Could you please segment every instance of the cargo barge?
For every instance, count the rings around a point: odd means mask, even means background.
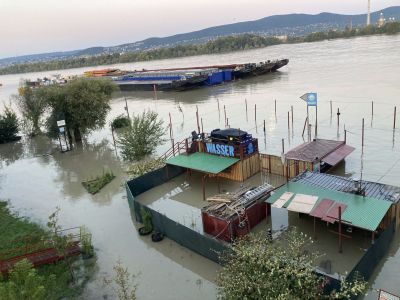
[[[146,69],[130,71],[124,71],[117,69],[113,69],[97,70],[85,72],[85,76],[90,77],[100,77],[104,76],[110,78],[119,86],[121,90],[184,90],[202,86],[210,86],[248,77],[262,75],[276,71],[289,63],[289,59],[281,59],[279,60],[267,61],[256,63],[233,64],[175,68],[157,69]]]

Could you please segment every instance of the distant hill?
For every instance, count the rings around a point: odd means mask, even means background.
[[[284,35],[293,36],[300,36],[319,31],[327,31],[331,29],[343,29],[351,24],[355,27],[365,26],[367,14],[353,15],[347,15],[328,13],[321,13],[316,15],[304,14],[298,14],[278,15],[266,17],[258,20],[242,22],[212,27],[197,31],[164,37],[154,37],[132,43],[108,47],[93,47],[85,49],[65,52],[59,52],[30,55],[0,59],[0,66],[28,62],[45,61],[69,58],[74,57],[91,56],[105,54],[119,53],[173,46],[180,44],[195,44],[202,43],[223,36],[247,33],[254,33],[266,36],[280,36]],[[394,6],[375,12],[371,14],[371,22],[376,24],[382,11],[386,19],[394,17],[396,20],[400,20],[400,6]]]

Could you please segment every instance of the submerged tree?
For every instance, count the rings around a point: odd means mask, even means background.
[[[130,161],[139,160],[153,153],[157,145],[161,144],[166,141],[163,138],[166,130],[163,125],[163,121],[159,119],[158,114],[152,111],[142,112],[142,115],[134,115],[130,125],[121,132],[117,142],[121,149],[121,153],[124,159]]]
[[[313,241],[304,234],[298,233],[295,229],[291,229],[273,242],[269,242],[267,236],[251,235],[238,241],[233,245],[232,250],[223,256],[224,265],[219,274],[217,280],[219,288],[219,298],[228,300],[245,299],[251,300],[274,299],[348,299],[352,296],[363,294],[366,288],[366,282],[357,279],[353,281],[343,281],[339,291],[334,291],[328,295],[324,295],[324,288],[327,284],[327,280],[315,273],[315,264],[318,254],[307,251],[307,246]]]
[[[41,126],[41,119],[47,107],[47,103],[44,98],[40,94],[40,90],[36,91],[32,90],[32,88],[25,86],[21,86],[19,89],[19,95],[15,95],[19,109],[23,117],[24,122],[24,126],[27,132],[31,135],[38,135],[41,131],[40,124]]]
[[[16,140],[18,132],[19,132],[18,119],[14,111],[9,107],[5,106],[4,113],[0,115],[0,144],[3,143],[11,142]]]
[[[40,88],[38,92],[42,98],[48,103],[51,109],[51,114],[47,121],[47,126],[50,132],[57,132],[57,126],[56,121],[62,119],[66,121],[67,131],[71,140],[71,131],[73,132],[76,141],[80,141],[83,134],[101,128],[105,125],[107,113],[110,109],[110,103],[112,92],[117,89],[116,85],[110,80],[105,78],[78,78],[69,82],[63,86],[57,85]]]

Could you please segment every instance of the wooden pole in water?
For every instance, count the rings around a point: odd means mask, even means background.
[[[265,134],[266,131],[266,122],[264,118],[263,125],[263,130]]]
[[[169,117],[170,123],[169,125],[170,129],[170,139],[172,139],[172,122],[171,115],[169,112]]]
[[[396,129],[396,112],[397,108],[395,105],[394,110],[394,118],[393,129]]]
[[[308,118],[306,118],[303,129],[302,136],[303,138],[304,136],[305,130],[308,122],[307,119]]]
[[[332,118],[332,112],[333,114],[332,107],[332,100],[330,100],[330,114]]]
[[[293,130],[294,119],[293,106],[291,106],[291,116],[292,128]]]
[[[223,108],[224,108],[224,114],[225,126],[227,126],[227,120],[226,113],[226,109],[225,104]]]
[[[364,117],[362,120],[362,151],[363,153],[364,143]]]
[[[310,140],[310,134],[311,132],[309,128],[310,127],[309,118],[309,107],[307,103],[307,124],[308,140]]]
[[[284,143],[284,139],[282,139],[282,154],[286,153],[285,152]]]
[[[226,126],[229,127],[229,120],[230,119],[226,118]]]
[[[347,131],[345,128],[344,133],[344,141],[346,144],[347,140]]]
[[[290,113],[288,110],[287,116],[287,120],[288,130],[290,130]]]
[[[218,97],[217,99],[218,111],[220,111],[220,105]]]
[[[277,114],[277,109],[276,98],[275,100],[275,118]]]
[[[198,131],[200,134],[200,127],[199,118],[198,107],[196,104],[196,115],[197,123]]]
[[[339,131],[340,119],[340,111],[338,107],[337,112],[337,127]]]
[[[248,108],[247,103],[247,99],[245,99],[245,104],[246,114],[247,116]]]
[[[339,206],[338,209],[339,226],[339,253],[342,253],[342,213],[341,206]]]
[[[255,123],[257,120],[257,112],[256,103],[254,107],[255,107]]]
[[[318,123],[318,112],[317,114],[318,110],[317,107],[318,107],[316,104],[315,109],[316,114],[315,125],[315,138],[317,138],[317,137],[318,129],[317,131]]]
[[[372,118],[374,115],[374,102],[373,100],[371,104],[372,105],[371,109],[372,108],[371,112],[372,114]]]
[[[127,103],[127,99],[125,96],[125,109],[127,113],[128,119],[130,119],[130,117]]]
[[[203,123],[203,119],[201,117],[201,133],[204,133]]]

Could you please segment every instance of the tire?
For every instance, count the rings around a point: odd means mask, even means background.
[[[153,231],[151,230],[153,229],[149,230],[144,227],[142,227],[138,229],[139,234],[142,236],[148,235]]]
[[[151,237],[153,242],[159,242],[163,240],[164,236],[163,234],[159,232],[154,232],[156,233],[153,233]]]

